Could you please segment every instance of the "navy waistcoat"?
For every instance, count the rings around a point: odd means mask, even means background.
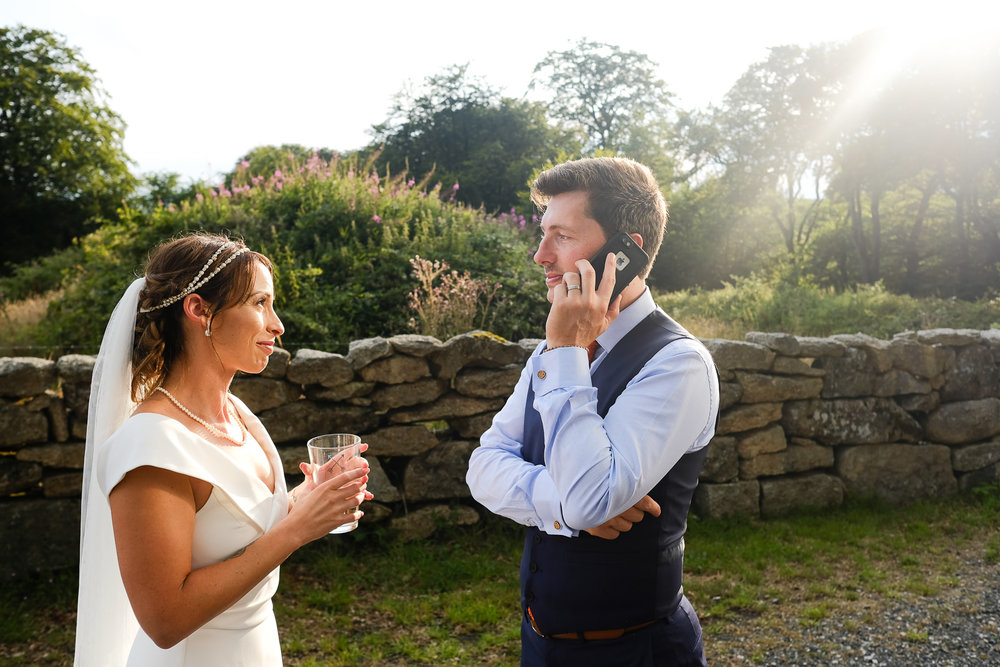
[[[661,506],[661,517],[648,515],[614,540],[605,540],[583,532],[572,538],[547,534],[534,527],[527,528],[520,570],[522,607],[529,607],[542,634],[623,628],[668,616],[676,607],[682,595],[683,539],[691,500],[708,447],[684,455],[648,494]],[[603,418],[630,381],[652,357],[666,345],[680,338],[691,338],[689,332],[657,309],[630,331],[608,354],[591,378],[598,391],[597,412]],[[534,392],[529,386],[525,409],[523,458],[531,463],[544,464],[544,436],[540,416],[533,406]]]

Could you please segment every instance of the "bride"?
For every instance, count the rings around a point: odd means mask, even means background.
[[[165,666],[282,665],[280,646],[271,600],[278,583],[278,566],[297,548],[361,517],[356,505],[372,496],[367,491],[367,462],[316,486],[310,478],[288,493],[278,452],[261,423],[228,389],[236,371],[262,372],[283,328],[274,310],[273,270],[269,259],[226,237],[198,234],[170,241],[153,251],[143,276],[131,284],[111,316],[95,367],[90,402],[84,476],[81,557],[75,664]]]

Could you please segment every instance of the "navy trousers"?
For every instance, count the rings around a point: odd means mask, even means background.
[[[577,667],[590,664],[595,667],[683,667],[707,665],[703,647],[702,630],[698,617],[685,595],[675,612],[668,618],[613,640],[552,639],[540,637],[533,629],[526,618],[522,619],[521,636],[522,646],[521,667]]]

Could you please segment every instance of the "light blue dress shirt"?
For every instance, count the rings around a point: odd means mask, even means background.
[[[481,438],[480,445],[472,454],[466,479],[475,499],[493,512],[550,534],[576,536],[580,530],[596,527],[633,506],[657,484],[685,453],[707,446],[713,436],[719,403],[718,379],[710,353],[698,340],[680,339],[662,348],[633,378],[602,420],[596,410],[598,393],[591,381],[591,374],[629,331],[657,308],[648,289],[624,310],[598,338],[600,350],[589,368],[586,350],[574,347],[558,348],[542,354],[543,342],[528,360],[514,391]],[[529,383],[535,393],[534,408],[539,412],[545,435],[545,465],[535,465],[522,459],[524,410]]]

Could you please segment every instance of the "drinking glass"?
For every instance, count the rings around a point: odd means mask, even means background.
[[[355,467],[352,460],[360,457],[360,449],[361,439],[359,435],[343,433],[332,433],[313,437],[307,443],[307,447],[314,483],[319,484],[339,474]],[[340,526],[331,531],[330,534],[337,534],[349,532],[358,527],[358,521]],[[348,512],[356,512],[358,507],[353,507]]]

